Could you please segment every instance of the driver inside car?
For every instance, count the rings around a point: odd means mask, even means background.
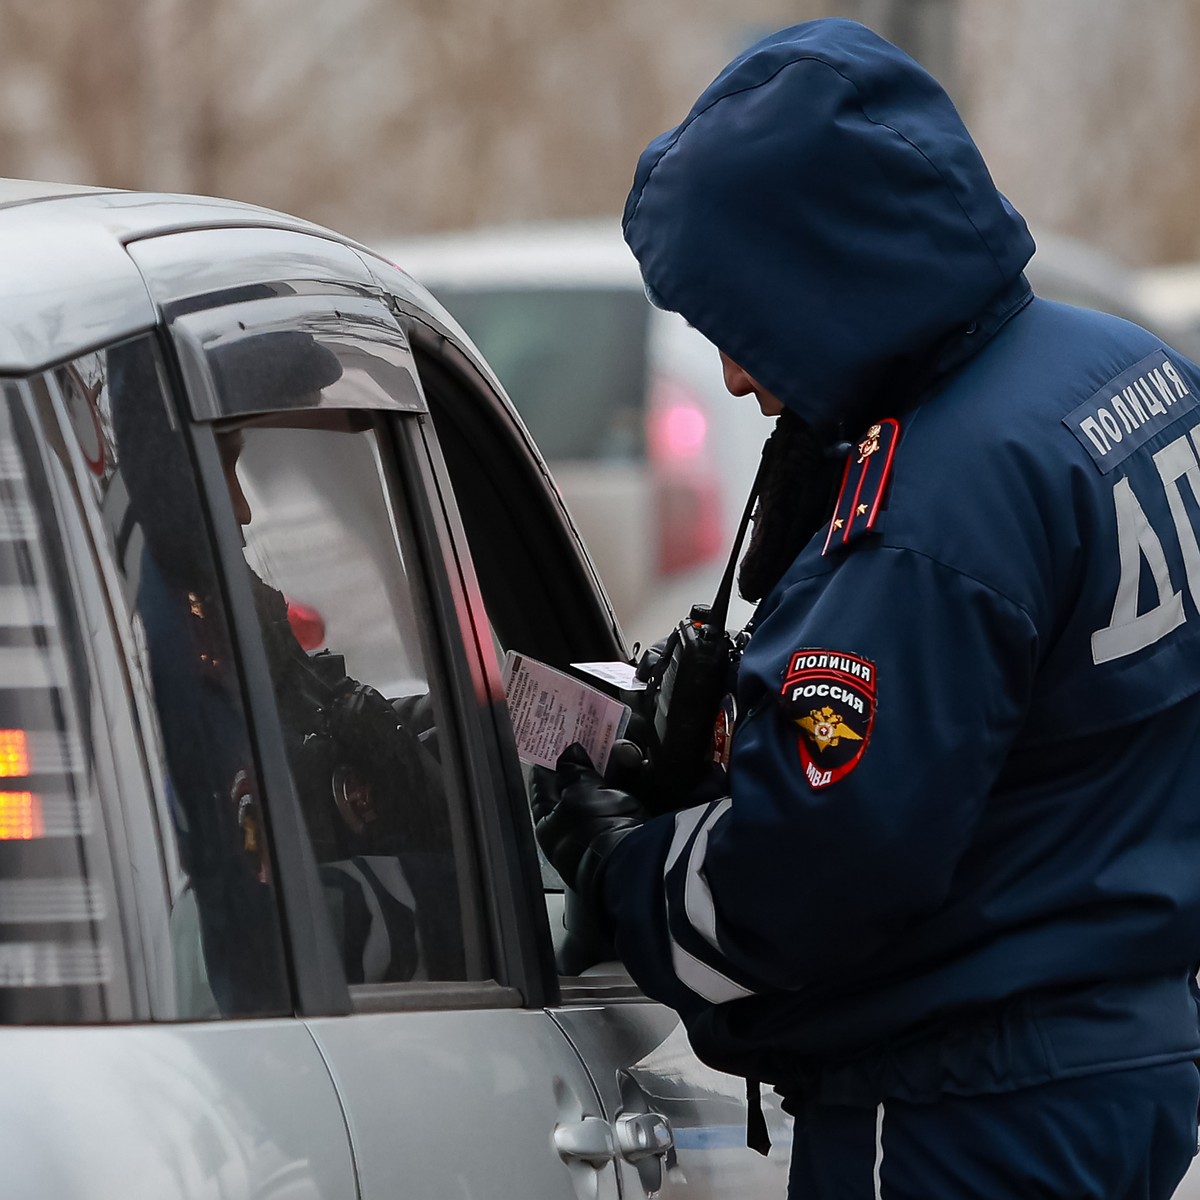
[[[452,868],[440,773],[431,738],[420,739],[414,726],[429,709],[427,693],[391,702],[373,687],[348,675],[344,657],[327,648],[305,649],[296,630],[323,641],[323,626],[246,564],[295,786],[349,983],[392,982],[428,978],[429,963],[425,945],[432,938],[421,903],[423,892],[429,897],[425,907],[432,913],[440,876]],[[295,411],[280,416],[250,417],[217,432],[217,444],[233,511],[244,535],[255,516],[238,468],[248,429],[295,426]],[[307,376],[323,387],[337,379],[341,368],[334,355],[309,338]],[[252,801],[237,814],[247,846],[260,844],[259,816]],[[348,426],[346,414],[328,413],[318,419],[344,431]]]

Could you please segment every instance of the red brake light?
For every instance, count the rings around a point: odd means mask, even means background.
[[[648,425],[649,456],[653,471],[658,515],[659,569],[664,575],[708,562],[721,551],[723,533],[720,498],[721,490],[710,443],[708,418],[701,400],[691,388],[675,379],[659,376],[652,389]]]
[[[686,399],[677,399],[673,397],[669,407],[653,415],[651,433],[651,454],[653,458],[681,460],[699,457],[706,448],[708,425],[706,416],[697,406]]]

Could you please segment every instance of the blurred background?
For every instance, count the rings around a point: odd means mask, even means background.
[[[441,296],[485,351],[542,446],[599,564],[629,637],[652,641],[715,587],[761,439],[770,428],[721,395],[715,352],[650,314],[616,226],[638,153],[650,138],[678,121],[723,63],[765,32],[819,15],[853,16],[907,49],[945,83],[1002,187],[1028,219],[1040,246],[1031,275],[1042,292],[1115,310],[1158,328],[1194,355],[1200,319],[1200,250],[1200,5],[1190,0],[972,0],[589,0],[337,0],[0,0],[0,175],[229,196],[304,216],[383,249]]]
[[[640,147],[683,115],[699,91],[729,58],[763,32],[818,15],[852,15],[902,45],[942,80],[957,102],[1002,187],[1035,224],[1085,238],[1137,265],[1200,258],[1195,196],[1200,172],[1200,6],[1185,0],[910,0],[592,0],[584,5],[551,0],[164,0],[0,0],[0,163],[7,175],[220,194],[284,209],[369,239],[510,221],[618,214]]]

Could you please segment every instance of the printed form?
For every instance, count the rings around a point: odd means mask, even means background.
[[[630,715],[628,706],[586,683],[536,660],[510,651],[505,656],[502,677],[519,756],[524,763],[553,768],[561,752],[573,742],[581,742],[598,771],[603,772],[613,743],[623,735]]]

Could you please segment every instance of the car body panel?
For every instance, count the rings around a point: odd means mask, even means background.
[[[52,1197],[56,1200],[252,1200],[356,1200],[358,1190],[339,1100],[316,1045],[300,1022],[267,1020],[203,1025],[4,1029],[0,1036],[0,1069],[7,1098],[0,1133],[5,1193],[15,1197]]]
[[[745,1081],[707,1068],[696,1060],[678,1015],[656,1004],[629,999],[625,1002],[557,1008],[553,1014],[592,1070],[606,1112],[615,1123],[626,1115],[652,1114],[666,1118],[673,1136],[673,1152],[665,1163],[655,1158],[620,1162],[625,1200],[657,1195],[666,1200],[715,1200],[744,1195],[783,1196],[786,1192],[792,1119],[780,1109],[778,1096],[766,1089],[761,1098],[772,1148],[766,1157],[747,1148],[747,1089]],[[579,983],[597,978],[589,973]]]
[[[612,1160],[564,1162],[555,1149],[554,1132],[603,1117],[591,1080],[568,1040],[543,1011],[487,1010],[476,1012],[362,1014],[351,1021],[318,1019],[308,1022],[342,1098],[358,1165],[362,1200],[388,1200],[400,1191],[415,1196],[451,1195],[462,1200],[489,1200],[499,1193],[571,1200],[615,1200],[619,1194]]]
[[[0,276],[0,372],[24,373],[154,326],[157,315],[141,277],[120,243],[105,228],[56,219],[54,213],[43,216],[40,205],[21,208],[20,238],[4,237],[0,222],[4,266]]]

